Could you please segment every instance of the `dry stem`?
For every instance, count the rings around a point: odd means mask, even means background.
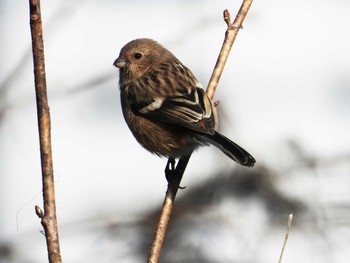
[[[219,55],[212,74],[206,91],[207,94],[210,99],[213,99],[216,89],[222,73],[233,44],[235,40],[239,30],[242,28],[242,24],[251,5],[253,0],[244,0],[236,17],[233,23],[231,24],[230,14],[227,9],[223,11],[224,20],[227,24],[227,28],[224,41]]]
[[[151,263],[155,263],[159,262],[160,255],[169,220],[172,212],[176,194],[180,184],[183,175],[191,155],[191,154],[180,159],[172,176],[172,180],[169,181],[167,190],[160,217],[153,241],[150,248],[148,262]],[[239,30],[242,26],[243,21],[253,0],[244,0],[238,13],[233,23],[230,23],[230,15],[227,9],[224,12],[224,20],[228,27],[226,31],[224,42],[207,88],[206,92],[209,98],[213,99],[215,92],[217,86],[224,67],[234,41]]]
[[[58,231],[55,200],[54,181],[51,146],[51,125],[49,108],[47,95],[43,40],[42,29],[42,25],[40,5],[40,0],[29,0],[30,10],[30,21],[32,41],[32,47],[34,67],[34,74],[38,121],[40,145],[42,175],[44,208],[44,213],[37,205],[35,208],[36,213],[41,220],[45,233],[46,238],[49,262],[52,263],[58,263],[62,262],[61,260]]]
[[[293,214],[290,214],[288,218],[287,229],[286,231],[284,240],[281,252],[280,257],[278,262],[281,263],[282,261],[282,259],[284,252],[288,239],[291,226],[293,218]]]

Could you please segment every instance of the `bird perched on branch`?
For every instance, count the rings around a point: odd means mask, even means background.
[[[215,146],[233,160],[242,165],[252,167],[256,160],[244,149],[220,133],[216,129],[218,123],[216,109],[212,101],[208,97],[191,71],[185,66],[169,51],[152,39],[136,39],[126,44],[121,50],[118,58],[113,63],[120,71],[119,85],[121,94],[121,102],[124,118],[134,136],[141,145],[149,151],[159,156],[169,157],[175,159],[187,155],[200,146],[211,144]]]

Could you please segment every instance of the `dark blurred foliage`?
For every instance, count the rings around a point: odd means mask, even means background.
[[[346,154],[332,158],[322,158],[313,156],[305,151],[295,140],[287,143],[290,152],[285,156],[289,161],[287,168],[273,169],[261,164],[251,169],[238,167],[229,171],[219,171],[208,179],[196,185],[189,185],[183,190],[179,190],[173,213],[165,240],[161,258],[161,262],[171,263],[180,262],[226,262],[220,259],[220,255],[214,255],[209,259],[203,244],[210,244],[210,248],[220,247],[222,241],[216,239],[217,232],[227,228],[227,235],[234,236],[237,242],[254,243],[258,240],[264,240],[266,236],[246,236],[245,228],[250,228],[252,224],[260,224],[263,229],[263,235],[268,235],[274,229],[281,229],[280,239],[282,244],[283,236],[287,221],[288,214],[293,213],[295,219],[292,226],[291,236],[295,230],[305,232],[305,239],[313,240],[315,234],[322,241],[321,250],[324,245],[330,250],[334,248],[332,241],[328,239],[330,230],[340,227],[349,227],[350,217],[350,204],[348,199],[334,204],[330,207],[320,207],[317,199],[315,203],[307,199],[292,197],[284,192],[279,185],[280,178],[287,178],[296,174],[303,174],[307,177],[316,177],[320,170],[326,168],[326,177],[331,179],[332,172],[338,165],[349,164],[350,156]],[[63,236],[62,243],[73,242],[75,247],[84,246],[91,259],[100,258],[101,262],[111,262],[118,259],[138,258],[137,262],[144,262],[147,256],[149,246],[153,237],[160,211],[160,207],[150,208],[149,212],[138,218],[113,220],[119,215],[94,218],[96,219],[60,225],[60,230]],[[21,249],[16,242],[0,245],[0,262],[30,262],[21,260],[16,251]],[[256,203],[267,216],[265,221],[258,217],[245,225],[233,223],[237,221],[242,221],[251,208],[250,205],[243,209],[241,204]],[[86,245],[81,242],[85,239],[92,240]],[[35,233],[27,233],[27,238]],[[243,262],[238,257],[236,262]],[[328,253],[329,260],[333,259]],[[251,259],[246,262],[255,262]],[[132,260],[123,262],[136,262]],[[248,252],[242,251],[242,255]]]
[[[213,230],[209,235],[215,235],[215,229],[227,224],[227,227],[231,227],[225,220],[225,215],[215,214],[216,208],[225,201],[230,200],[234,202],[244,202],[249,199],[259,200],[269,219],[265,229],[283,228],[286,226],[288,214],[293,213],[296,219],[293,223],[292,232],[299,228],[313,231],[322,237],[323,242],[327,243],[326,230],[317,226],[330,222],[322,222],[325,218],[319,217],[319,207],[315,204],[308,204],[306,200],[289,197],[278,188],[274,180],[282,176],[289,176],[295,172],[302,171],[307,171],[308,176],[312,176],[322,167],[326,165],[330,170],[341,162],[350,160],[346,155],[332,160],[321,159],[306,153],[300,145],[294,141],[288,141],[291,161],[295,165],[290,165],[289,169],[277,171],[261,165],[252,169],[238,168],[231,171],[225,171],[219,172],[207,180],[197,185],[192,185],[183,190],[179,191],[175,206],[164,245],[161,262],[226,262],[209,260],[203,253],[203,249],[196,244],[191,245],[191,241],[184,244],[183,240],[189,239],[193,233],[203,231],[199,236],[206,238],[206,234]],[[130,226],[125,226],[119,223],[107,226],[109,239],[117,239],[130,233],[138,233],[138,237],[129,243],[131,251],[138,251],[140,258],[145,258],[156,226],[160,210],[157,208],[147,213],[144,218]],[[336,208],[338,214],[350,214],[350,203],[343,206]],[[232,211],[232,215],[242,216],[238,213]],[[213,244],[213,246],[220,246],[220,244]],[[308,234],[304,234],[306,239]]]
[[[253,169],[246,169],[242,168],[227,172],[219,172],[208,180],[196,186],[189,186],[184,189],[179,191],[178,196],[169,227],[162,253],[162,258],[161,262],[214,262],[205,260],[198,246],[183,246],[181,241],[188,233],[188,229],[197,229],[200,231],[201,226],[197,225],[204,223],[199,219],[203,217],[226,199],[231,199],[237,202],[244,199],[257,198],[261,201],[270,217],[271,225],[277,224],[281,224],[285,225],[288,214],[293,213],[296,215],[301,211],[306,210],[306,208],[300,200],[296,200],[286,197],[274,186],[271,171],[265,167],[260,166]],[[138,243],[134,244],[136,249],[141,255],[145,255],[147,251],[156,226],[159,214],[159,207],[146,215],[144,219],[135,224],[138,229],[139,234]],[[123,227],[119,224],[114,225],[110,225],[108,233],[114,238],[119,238]],[[213,218],[214,222],[209,222],[211,224],[219,226],[225,223],[225,218],[220,215]]]
[[[0,242],[0,256],[1,262],[12,262],[14,261],[10,261],[14,258],[14,247],[10,244],[1,244]]]

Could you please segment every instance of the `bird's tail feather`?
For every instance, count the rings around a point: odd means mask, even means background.
[[[206,135],[206,139],[212,144],[218,148],[229,157],[238,163],[242,165],[250,167],[254,166],[255,162],[256,162],[254,158],[245,150],[241,147],[223,135],[217,132],[216,132],[212,135]]]

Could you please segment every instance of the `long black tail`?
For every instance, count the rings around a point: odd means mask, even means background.
[[[214,135],[206,135],[206,137],[210,143],[217,147],[218,148],[229,157],[238,163],[242,165],[250,167],[254,166],[255,162],[256,162],[254,158],[245,150],[241,147],[223,135],[217,132],[216,131]]]

